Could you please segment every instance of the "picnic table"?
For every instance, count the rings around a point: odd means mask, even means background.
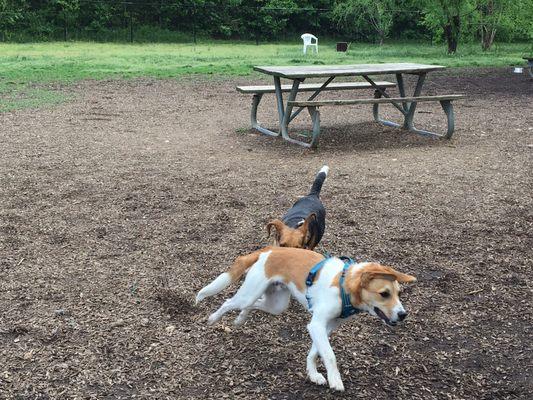
[[[242,93],[254,93],[251,116],[253,127],[263,133],[272,136],[281,136],[287,141],[307,147],[316,147],[320,133],[320,107],[360,104],[372,104],[375,121],[388,126],[401,127],[420,134],[450,138],[454,130],[454,115],[452,101],[464,97],[464,95],[420,96],[427,73],[444,69],[444,66],[409,63],[386,63],[378,64],[303,66],[255,66],[253,70],[272,76],[274,81],[274,86],[240,86],[236,89]],[[447,133],[441,134],[415,128],[413,121],[417,102],[439,101],[447,117]],[[275,93],[278,115],[279,131],[273,131],[261,126],[257,119],[257,109],[263,93]],[[311,115],[313,126],[313,131],[310,143],[289,137],[289,123],[306,107]],[[374,89],[374,97],[346,100],[313,100],[323,91],[350,90],[353,89]],[[390,103],[402,114],[405,121],[401,124],[379,118],[379,104]],[[405,74],[416,75],[418,78],[411,97],[407,95],[404,79]],[[367,82],[349,82],[331,83],[336,77],[361,77]],[[397,82],[377,81],[372,76],[395,75]],[[315,92],[305,101],[296,101],[297,94],[306,91]],[[387,88],[398,87],[399,96],[391,97],[387,92]],[[321,78],[324,82],[308,84],[302,83],[309,78]],[[281,85],[281,78],[293,81],[290,85]],[[283,92],[289,93],[286,102],[283,98]]]

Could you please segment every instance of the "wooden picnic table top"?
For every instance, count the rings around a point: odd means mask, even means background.
[[[445,66],[410,63],[384,63],[380,64],[366,64],[344,65],[330,65],[296,66],[254,66],[253,70],[270,75],[291,79],[302,78],[340,76],[373,75],[403,73],[411,73],[428,72],[446,68]]]

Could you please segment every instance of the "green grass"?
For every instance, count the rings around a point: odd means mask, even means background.
[[[531,44],[498,44],[489,52],[482,52],[479,44],[460,44],[458,55],[448,56],[444,46],[415,43],[394,43],[381,46],[366,44],[352,44],[348,53],[337,53],[333,42],[320,42],[320,54],[303,56],[299,42],[256,45],[252,43],[219,41],[195,44],[108,44],[84,42],[61,42],[30,44],[0,44],[0,111],[17,108],[38,106],[42,104],[53,103],[62,100],[60,96],[46,89],[39,88],[35,83],[59,82],[71,82],[82,79],[125,78],[142,77],[171,78],[195,74],[206,75],[240,76],[252,74],[252,65],[342,64],[388,62],[419,62],[445,65],[451,67],[482,66],[506,66],[523,64],[522,55],[531,52]]]
[[[0,112],[13,111],[13,110],[31,108],[38,108],[45,105],[50,105],[59,104],[69,98],[62,93],[41,87],[37,85],[24,83],[19,83],[11,81],[5,82],[0,82]]]

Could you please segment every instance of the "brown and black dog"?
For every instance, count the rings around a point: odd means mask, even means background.
[[[316,177],[309,194],[299,199],[286,213],[281,220],[276,219],[266,224],[269,237],[273,226],[276,231],[274,239],[274,245],[282,247],[304,248],[312,250],[318,245],[325,231],[325,221],[326,211],[320,199],[320,194],[322,186],[328,174],[329,168],[325,165],[319,172]]]

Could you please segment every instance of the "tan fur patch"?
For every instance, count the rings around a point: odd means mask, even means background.
[[[346,289],[351,295],[353,304],[356,305],[363,303],[362,293],[363,289],[369,290],[371,283],[373,288],[377,293],[376,284],[384,290],[384,286],[392,285],[395,281],[403,283],[413,282],[417,280],[414,276],[408,275],[397,271],[390,267],[381,265],[377,263],[369,263],[354,274],[349,272],[347,274],[345,284]]]
[[[361,294],[362,301],[367,304],[372,304],[379,305],[379,308],[385,313],[388,318],[392,318],[392,310],[399,300],[399,293],[400,287],[398,281],[380,278],[374,278],[369,283],[362,291]],[[379,294],[384,291],[390,292],[390,297],[384,298]]]
[[[275,244],[281,247],[304,248],[307,244],[307,236],[309,225],[309,223],[317,216],[313,213],[306,218],[301,226],[295,229],[291,228],[278,219],[270,221],[266,226],[269,237],[273,226],[276,230],[275,239]],[[313,242],[308,245],[310,245],[309,249],[312,250],[317,244]]]
[[[237,281],[259,258],[260,254],[268,251],[273,248],[269,246],[254,252],[250,254],[238,257],[230,268],[228,272],[231,278],[232,282]]]
[[[309,250],[293,248],[272,248],[265,265],[265,273],[268,278],[276,276],[281,276],[285,283],[293,282],[300,292],[305,289],[305,281],[311,268],[320,261],[324,259],[323,255]]]
[[[340,280],[341,272],[339,272],[339,273],[335,275],[332,281],[330,286],[333,287],[339,287],[340,285]],[[351,269],[348,269],[348,274],[350,270]]]

